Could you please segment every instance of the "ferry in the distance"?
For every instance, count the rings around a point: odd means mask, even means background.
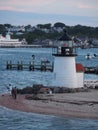
[[[13,46],[20,46],[24,44],[26,44],[26,40],[24,39],[21,41],[18,40],[20,39],[11,39],[11,37],[9,33],[7,33],[5,37],[0,34],[0,47]]]

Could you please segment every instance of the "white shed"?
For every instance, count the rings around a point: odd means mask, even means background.
[[[82,64],[78,63],[76,65],[77,78],[77,87],[80,88],[84,86],[84,68]]]

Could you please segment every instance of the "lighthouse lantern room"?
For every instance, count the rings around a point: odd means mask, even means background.
[[[74,53],[73,50],[73,44],[72,40],[67,33],[65,29],[64,31],[64,35],[63,33],[62,37],[59,38],[59,45],[57,49],[57,51],[54,55],[53,53],[54,59],[54,71],[53,69],[54,75],[54,81],[53,86],[56,86],[70,88],[75,88],[79,87],[77,85],[77,79],[76,68],[75,57],[78,55]]]

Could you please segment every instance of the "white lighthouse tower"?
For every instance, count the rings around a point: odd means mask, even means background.
[[[53,86],[56,86],[70,88],[75,88],[79,87],[77,85],[77,81],[76,66],[75,59],[76,55],[73,51],[72,39],[68,36],[66,30],[64,30],[64,34],[63,35],[59,40],[60,41],[59,45],[57,49],[57,51],[54,55],[53,53],[54,57],[54,79],[55,77],[54,81]]]

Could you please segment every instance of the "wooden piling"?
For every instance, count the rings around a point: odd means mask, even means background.
[[[23,70],[23,65],[22,60],[20,63],[18,60],[17,67],[18,70]]]
[[[12,69],[12,65],[11,61],[7,62],[9,61],[7,61],[6,69]]]
[[[34,72],[34,61],[33,64],[30,62],[29,67],[30,72],[32,69]]]

